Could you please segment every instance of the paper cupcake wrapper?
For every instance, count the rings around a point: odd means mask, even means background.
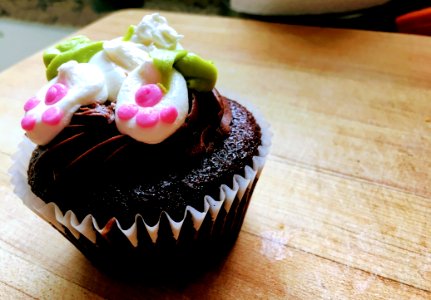
[[[248,104],[248,109],[252,112],[261,129],[261,145],[258,149],[258,155],[253,157],[251,166],[245,166],[244,175],[234,174],[231,184],[227,183],[220,186],[219,198],[215,199],[208,195],[204,197],[204,212],[199,211],[190,206],[186,207],[183,219],[177,222],[172,219],[167,212],[162,212],[158,222],[153,226],[148,225],[142,216],[137,213],[133,226],[124,229],[117,220],[113,219],[102,227],[98,223],[96,219],[89,213],[80,223],[74,212],[70,210],[64,213],[60,209],[54,202],[46,203],[34,194],[33,194],[27,181],[27,170],[32,152],[36,146],[26,137],[20,144],[17,152],[13,157],[13,164],[9,171],[15,194],[22,199],[23,203],[38,215],[52,225],[70,240],[84,240],[95,245],[107,240],[111,245],[114,240],[128,241],[132,247],[137,247],[142,244],[150,244],[163,243],[163,233],[176,243],[183,239],[196,240],[215,239],[232,231],[239,231],[252,193],[263,167],[270,148],[272,134],[269,129],[268,123],[263,119],[258,111],[250,109]]]

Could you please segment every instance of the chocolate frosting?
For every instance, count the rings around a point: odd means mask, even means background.
[[[121,170],[124,163],[124,172],[130,172],[128,165],[124,160],[125,157],[130,158],[128,154],[139,153],[138,158],[134,163],[142,165],[147,170],[151,167],[153,173],[165,172],[167,168],[176,168],[181,164],[193,164],[203,155],[212,151],[216,143],[229,134],[232,115],[229,107],[226,103],[226,99],[215,90],[208,93],[190,92],[190,110],[185,122],[176,133],[161,143],[157,144],[145,144],[120,133],[117,129],[115,123],[115,103],[111,102],[103,104],[94,104],[80,108],[74,115],[69,125],[52,141],[48,145],[39,147],[43,152],[39,158],[48,160],[55,157],[56,163],[53,170],[56,179],[75,170],[82,172],[82,168],[87,168],[87,162],[92,160],[91,169],[103,167],[112,168],[112,165]],[[68,153],[64,153],[66,148]],[[93,160],[97,157],[97,161]]]
[[[162,210],[168,212],[173,219],[178,221],[183,218],[185,206],[190,205],[199,210],[203,211],[203,197],[210,194],[217,199],[221,183],[231,184],[233,174],[242,174],[245,165],[250,165],[252,157],[257,154],[260,143],[260,130],[251,113],[234,101],[226,99],[215,90],[211,92],[190,92],[190,111],[185,123],[178,131],[160,144],[145,144],[122,134],[117,130],[114,120],[115,103],[97,104],[80,108],[74,115],[70,124],[55,139],[45,146],[38,146],[32,156],[28,171],[29,183],[34,193],[46,202],[54,201],[64,212],[70,209],[74,211],[80,220],[91,212],[103,225],[114,216],[125,226],[129,226],[133,223],[136,212],[141,214],[148,224],[155,224]]]

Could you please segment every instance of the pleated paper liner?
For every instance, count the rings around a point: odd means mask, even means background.
[[[271,142],[271,133],[267,124],[256,110],[252,112],[261,128],[262,136],[262,143],[258,150],[258,155],[254,156],[251,165],[244,168],[243,174],[237,174],[233,176],[232,181],[221,185],[218,200],[207,195],[203,198],[205,211],[201,212],[188,205],[180,222],[173,221],[167,212],[162,212],[158,222],[153,226],[149,226],[140,214],[136,215],[134,224],[128,228],[124,228],[114,217],[102,227],[92,215],[88,215],[80,222],[72,211],[62,212],[54,202],[46,203],[31,192],[30,187],[27,182],[27,169],[32,152],[36,146],[26,138],[20,143],[18,151],[13,157],[13,165],[9,171],[16,195],[20,197],[25,205],[53,226],[80,250],[88,259],[101,268],[116,270],[120,268],[156,265],[163,261],[169,264],[190,259],[211,259],[224,254],[233,244],[240,230],[254,189],[265,162]]]

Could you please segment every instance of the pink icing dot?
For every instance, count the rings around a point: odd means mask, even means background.
[[[26,117],[25,115],[21,121],[21,126],[24,130],[29,131],[30,131],[35,127],[36,123],[36,119],[34,117],[27,115]]]
[[[136,115],[138,111],[138,107],[136,105],[132,104],[125,104],[118,108],[117,113],[119,119],[122,120],[128,120],[132,118]]]
[[[62,99],[67,93],[68,89],[65,85],[60,83],[57,83],[49,87],[45,96],[45,102],[47,105],[51,105],[56,103]]]
[[[52,108],[48,108],[42,115],[42,122],[43,122],[49,125],[57,125],[61,120],[63,116],[63,114],[60,110],[59,108],[55,107],[50,107]]]
[[[155,126],[159,120],[159,115],[157,112],[153,111],[147,112],[142,111],[138,113],[136,117],[136,121],[137,125],[143,128],[147,128]]]
[[[161,120],[166,123],[171,124],[175,121],[178,115],[178,112],[176,108],[172,106],[171,106],[161,110],[160,115]]]
[[[147,84],[142,86],[136,91],[135,96],[135,100],[138,105],[142,107],[152,107],[157,104],[161,100],[163,96],[163,92],[157,84]]]
[[[40,100],[35,97],[32,97],[28,99],[24,105],[24,111],[26,111],[26,112],[32,109],[37,106],[40,102]]]

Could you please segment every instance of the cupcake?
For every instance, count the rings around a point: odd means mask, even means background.
[[[21,125],[25,132],[25,136],[14,159],[11,174],[16,193],[28,207],[51,224],[94,263],[103,268],[147,266],[152,263],[188,261],[201,257],[208,259],[223,253],[233,244],[240,230],[252,193],[264,164],[270,142],[268,126],[257,114],[238,102],[222,96],[215,88],[217,70],[213,63],[183,48],[178,42],[183,38],[158,14],[146,15],[138,25],[129,28],[124,36],[108,41],[92,41],[83,36],[73,37],[45,51],[44,60],[48,82],[38,93],[26,101]]]

